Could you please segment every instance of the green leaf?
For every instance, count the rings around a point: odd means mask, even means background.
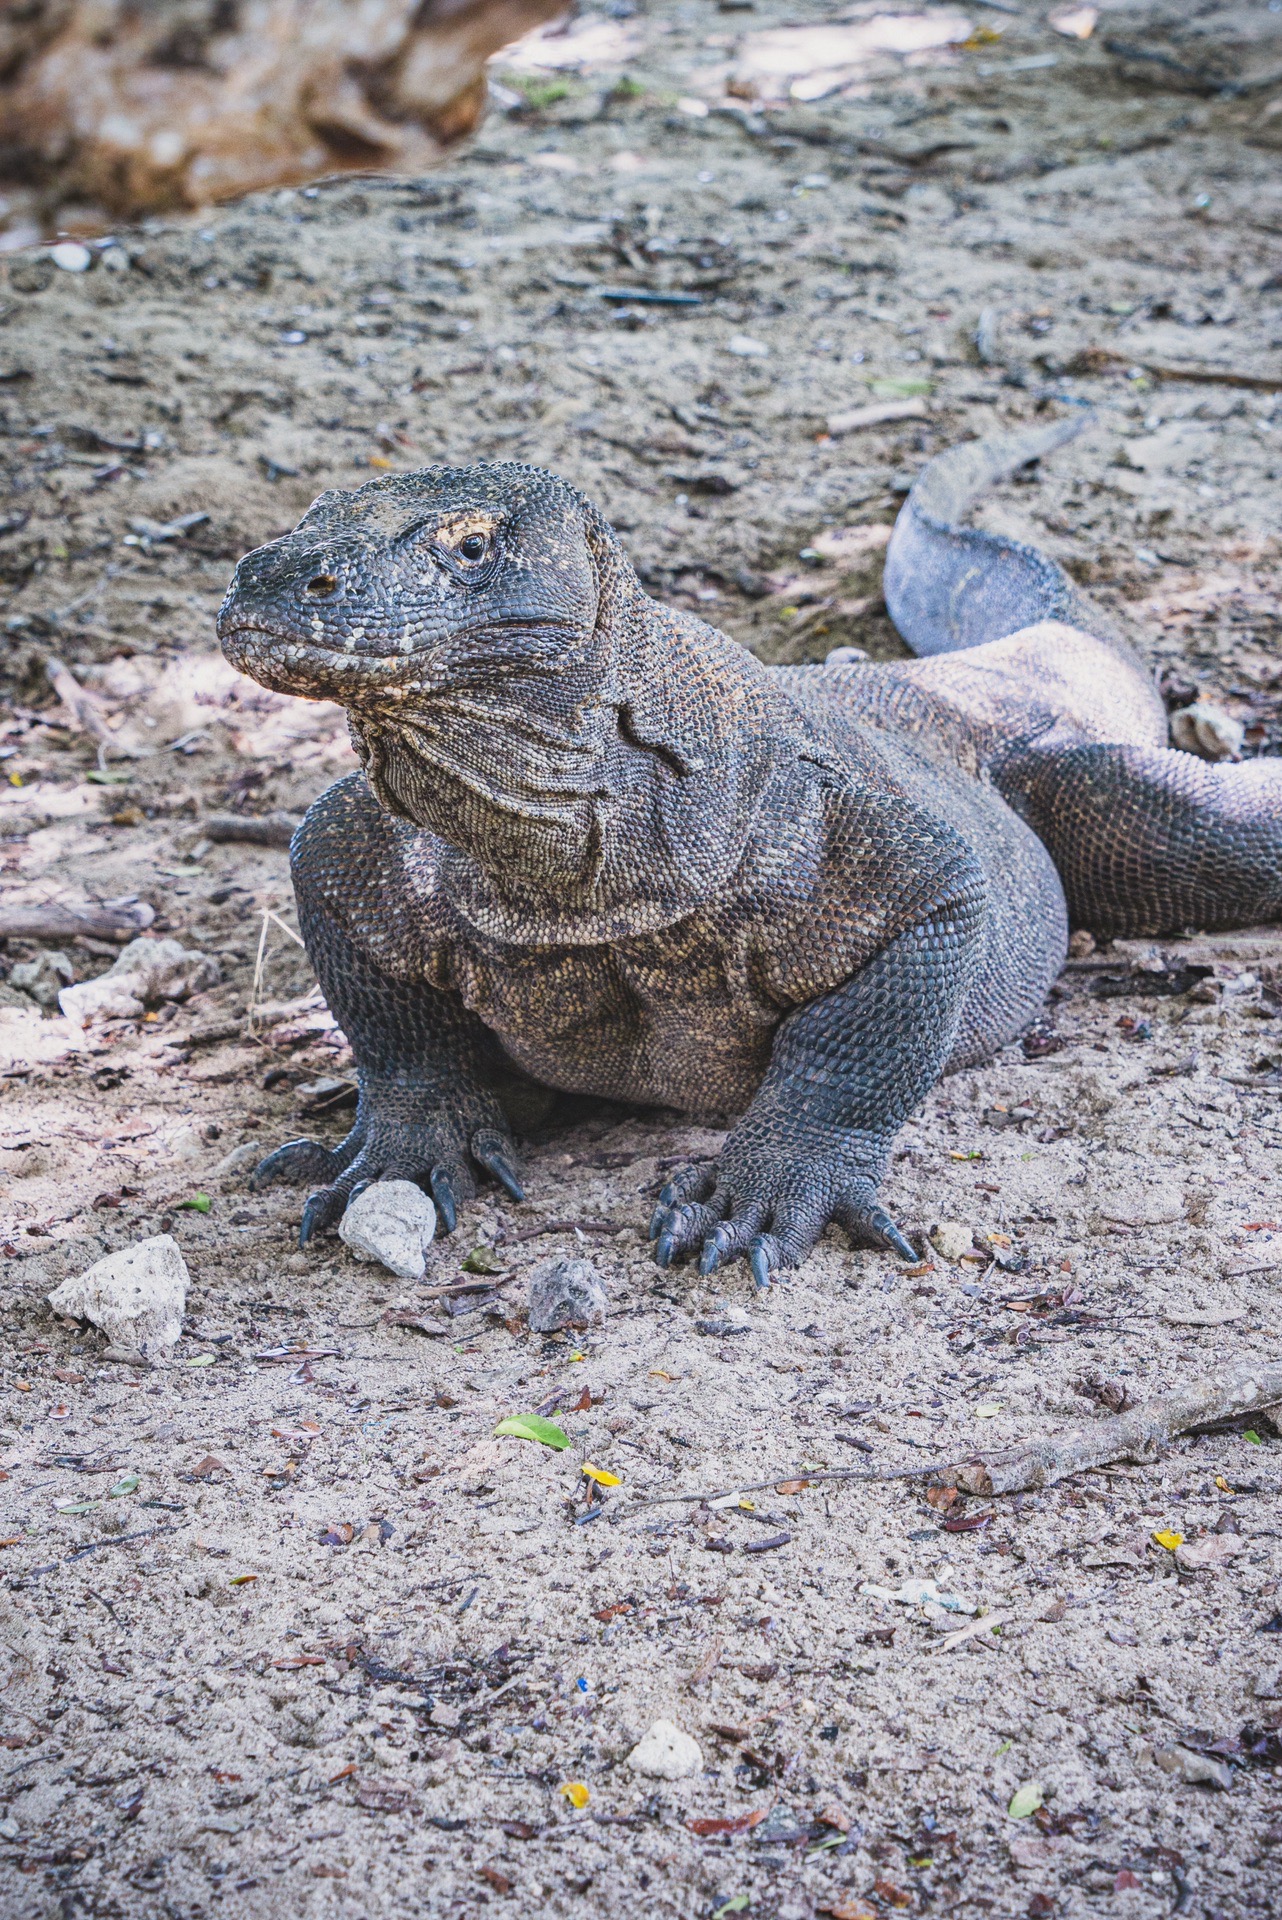
[[[870,383],[871,391],[878,396],[892,398],[909,398],[929,395],[933,390],[933,381],[919,377],[879,378]]]
[[[55,1502],[55,1510],[62,1514],[83,1514],[94,1510],[101,1502],[94,1500],[85,1501],[63,1501]]]
[[[536,1414],[509,1416],[499,1422],[494,1430],[495,1437],[507,1436],[536,1441],[557,1450],[565,1450],[570,1444],[568,1436],[560,1427]]]
[[[212,1353],[202,1353],[189,1358],[185,1364],[190,1368],[201,1368],[211,1366],[215,1363],[216,1355]]]
[[[179,1210],[191,1210],[207,1215],[211,1210],[211,1202],[208,1196],[203,1192],[199,1192],[193,1197],[178,1203]]]
[[[86,773],[86,780],[92,784],[107,785],[128,784],[134,777],[130,772],[120,771],[92,770]]]
[[[112,1499],[129,1495],[136,1491],[140,1483],[140,1474],[135,1470],[129,1470],[109,1491],[107,1497]]]
[[[1259,1433],[1252,1429],[1246,1429],[1244,1435],[1245,1439],[1250,1443],[1258,1446],[1264,1444],[1262,1437]]]
[[[506,1271],[496,1258],[492,1250],[486,1246],[478,1246],[469,1253],[462,1263],[461,1271],[472,1274],[495,1275]]]
[[[747,1894],[740,1893],[731,1897],[713,1913],[712,1920],[725,1920],[726,1916],[743,1912],[751,1905],[751,1897]]]
[[[996,1757],[999,1757],[1011,1750],[1014,1742],[1010,1739],[1005,1739],[996,1750]]]
[[[1015,1819],[1021,1819],[1030,1816],[1043,1806],[1044,1802],[1043,1788],[1040,1782],[1034,1781],[1025,1783],[1014,1792],[1008,1807],[1008,1817]]]

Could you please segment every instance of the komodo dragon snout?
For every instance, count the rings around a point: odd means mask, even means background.
[[[352,492],[328,491],[319,497],[293,531],[242,558],[219,614],[219,633],[226,653],[240,668],[281,691],[358,703],[377,702],[381,694],[428,693],[437,684],[459,684],[528,671],[556,671],[591,639],[597,622],[599,586],[586,503],[554,475],[514,464],[468,469],[437,468],[374,480]]]
[[[534,1087],[733,1119],[720,1156],[671,1173],[650,1225],[660,1266],[697,1257],[703,1272],[745,1255],[760,1285],[801,1261],[830,1223],[861,1244],[916,1257],[877,1196],[897,1130],[944,1071],[986,1058],[1030,1023],[1063,962],[1070,927],[1147,937],[1282,919],[1282,759],[1215,766],[1170,748],[1151,673],[1056,564],[1027,546],[964,525],[978,488],[1047,452],[1076,429],[1073,421],[956,447],[927,466],[901,512],[887,553],[886,605],[917,660],[770,668],[692,615],[651,600],[597,510],[556,477],[518,466],[425,470],[322,496],[294,532],[242,561],[220,621],[228,656],[268,685],[345,703],[366,765],[313,803],[291,849],[300,923],[325,996],[354,1051],[361,1085],[355,1126],[338,1148],[301,1140],[276,1149],[254,1178],[320,1183],[304,1207],[300,1239],[336,1226],[350,1198],[373,1179],[410,1179],[431,1188],[448,1231],[483,1171],[522,1198],[510,1117]]]

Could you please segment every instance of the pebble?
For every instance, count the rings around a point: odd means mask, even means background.
[[[661,1718],[655,1722],[628,1755],[627,1763],[633,1770],[650,1778],[672,1781],[692,1776],[703,1770],[703,1758],[701,1749],[695,1740],[672,1722]]]
[[[44,950],[33,961],[17,963],[10,971],[8,983],[42,1006],[53,1007],[57,1002],[60,991],[74,982],[74,967],[68,955],[60,950]]]
[[[736,333],[726,343],[725,350],[735,356],[744,358],[767,357],[771,350],[767,344],[751,336]]]
[[[55,1312],[69,1319],[88,1320],[106,1332],[111,1351],[119,1358],[139,1358],[154,1365],[164,1362],[181,1334],[189,1279],[187,1265],[176,1239],[163,1233],[106,1256],[79,1275],[64,1281],[48,1298]]]
[[[932,1223],[928,1230],[928,1240],[941,1257],[950,1262],[956,1262],[973,1249],[973,1233],[970,1225],[954,1220],[943,1220]]]
[[[183,1000],[192,993],[218,983],[222,970],[214,957],[184,948],[178,940],[142,936],[128,943],[107,972],[79,985],[64,987],[57,996],[62,1013],[81,1028],[94,1019],[138,1017],[149,1003]]]
[[[588,1260],[558,1254],[539,1263],[530,1271],[528,1291],[528,1320],[532,1332],[551,1332],[572,1324],[603,1324],[608,1307],[608,1295],[599,1274]]]
[[[263,1156],[264,1150],[261,1143],[256,1141],[246,1141],[231,1149],[213,1168],[213,1177],[231,1177],[250,1172]]]
[[[403,1179],[373,1183],[349,1203],[338,1229],[340,1237],[358,1259],[376,1261],[399,1278],[421,1279],[426,1269],[426,1253],[436,1233],[437,1213],[433,1202],[415,1183]]]
[[[1205,1785],[1228,1791],[1233,1782],[1232,1770],[1226,1763],[1206,1754],[1198,1753],[1177,1744],[1170,1744],[1155,1751],[1154,1758],[1157,1765],[1165,1772],[1190,1785]]]
[[[89,249],[79,242],[67,241],[54,245],[50,250],[50,258],[57,267],[70,272],[81,273],[87,271],[92,264],[93,257]]]

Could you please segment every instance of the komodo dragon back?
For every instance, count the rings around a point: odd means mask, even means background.
[[[1135,660],[1130,648],[1057,563],[1024,543],[959,524],[978,494],[1077,435],[1089,416],[1079,415],[1045,426],[963,443],[933,459],[916,480],[901,511],[888,548],[884,577],[885,598],[893,622],[914,653],[925,656],[971,648],[1049,619],[1085,629]]]

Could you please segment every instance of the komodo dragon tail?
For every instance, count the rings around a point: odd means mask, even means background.
[[[884,571],[885,602],[897,629],[916,654],[923,656],[964,649],[997,639],[1045,619],[1085,628],[1129,651],[1059,565],[1026,544],[958,524],[980,492],[1078,434],[1085,420],[1079,415],[1048,426],[962,443],[932,460],[915,481],[893,529]]]

